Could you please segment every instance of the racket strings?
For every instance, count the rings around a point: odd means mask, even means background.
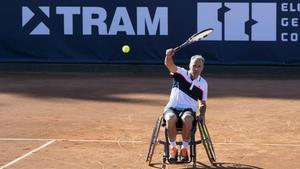
[[[194,35],[190,38],[190,41],[197,41],[205,37],[213,31],[211,30],[206,30],[208,31],[201,32]]]

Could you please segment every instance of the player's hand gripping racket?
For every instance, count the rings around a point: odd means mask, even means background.
[[[175,52],[177,52],[181,49],[195,42],[199,41],[204,38],[208,36],[212,31],[213,33],[213,29],[211,28],[207,28],[209,29],[206,29],[193,35],[187,40],[182,44],[174,49]]]

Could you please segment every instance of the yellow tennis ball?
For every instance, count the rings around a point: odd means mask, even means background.
[[[130,51],[130,47],[127,45],[125,45],[122,47],[122,51],[125,53],[129,53]]]

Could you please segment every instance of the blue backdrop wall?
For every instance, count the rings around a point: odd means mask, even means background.
[[[206,39],[191,45],[176,54],[175,59],[176,63],[186,64],[192,54],[202,54],[206,59],[208,64],[222,64],[275,65],[300,65],[299,33],[300,3],[293,0],[272,0],[224,1],[202,0],[190,1],[168,0],[161,1],[145,0],[132,0],[128,1],[120,0],[110,1],[104,0],[75,0],[71,1],[55,0],[12,0],[0,2],[0,62],[31,62],[110,63],[159,63],[163,63],[165,50],[178,45],[185,41],[190,35],[207,28],[214,28],[214,32]],[[124,44],[128,44],[132,48],[128,54],[124,54],[121,49]]]

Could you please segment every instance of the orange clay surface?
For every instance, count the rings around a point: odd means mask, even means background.
[[[157,145],[150,167],[145,161],[151,135],[156,118],[160,116],[164,106],[169,98],[171,79],[168,75],[146,76],[95,74],[0,74],[0,168],[4,166],[9,169],[108,169],[112,168],[125,169],[162,168],[163,145]],[[202,145],[197,146],[197,168],[222,168],[226,169],[241,168],[295,169],[300,167],[300,79],[292,78],[238,77],[205,76],[209,85],[209,93],[206,123],[213,141],[217,157],[217,165],[213,166],[209,162]],[[175,165],[166,165],[165,168],[190,168],[192,164],[177,164]],[[160,134],[160,139],[164,138]]]

